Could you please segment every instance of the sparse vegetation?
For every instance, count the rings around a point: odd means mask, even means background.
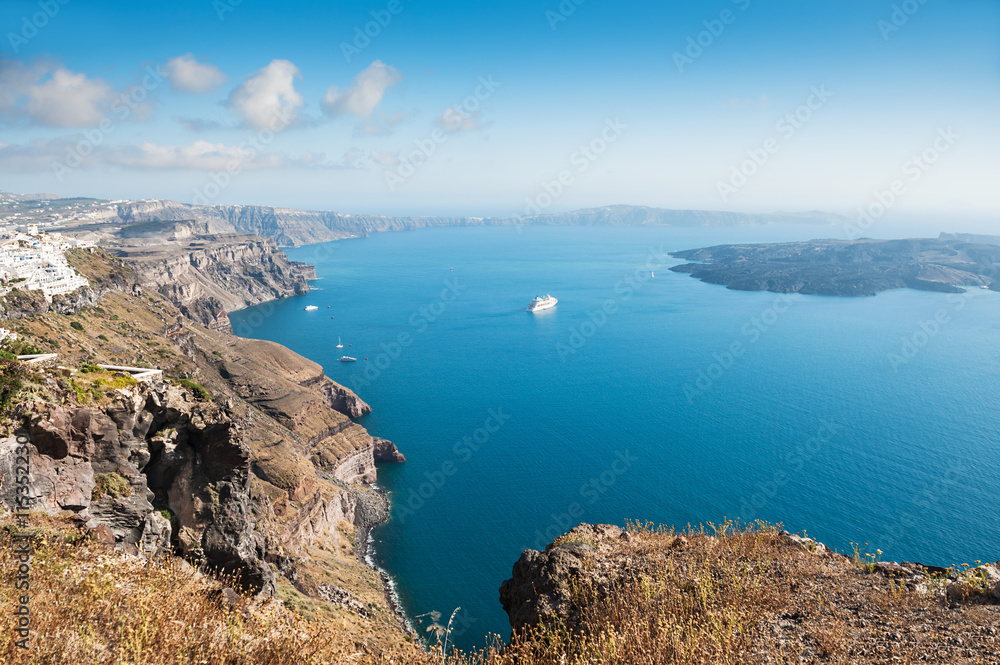
[[[96,501],[105,496],[116,497],[123,497],[131,496],[132,492],[131,486],[127,478],[116,472],[105,474],[100,474],[95,477],[95,486],[92,491],[91,496],[92,501]]]
[[[10,418],[12,409],[16,401],[17,396],[24,386],[23,381],[27,373],[26,366],[20,362],[9,352],[5,352],[6,357],[0,358],[0,421],[6,421]]]
[[[210,400],[210,395],[207,390],[200,384],[190,379],[184,378],[175,380],[175,383],[192,391],[199,399],[206,400]]]
[[[805,662],[842,663],[939,662],[993,663],[998,641],[995,625],[1000,607],[977,605],[951,610],[941,593],[914,589],[874,571],[879,554],[848,557],[790,544],[774,527],[760,523],[744,529],[728,523],[678,534],[673,530],[635,524],[628,527],[628,536],[600,555],[601,566],[613,561],[618,573],[609,580],[596,577],[570,585],[571,605],[579,621],[571,626],[557,619],[516,637],[508,647],[499,642],[477,654],[456,654],[448,661],[465,665],[559,665],[572,663],[743,664]],[[560,545],[575,542],[567,537]]]
[[[204,577],[174,558],[152,563],[106,551],[78,534],[70,525],[40,515],[33,518],[34,554],[31,573],[31,650],[27,653],[15,646],[16,632],[7,629],[0,639],[0,663],[45,663],[49,665],[90,665],[202,663],[216,665],[308,665],[326,663],[390,663],[419,665],[441,662],[416,648],[403,646],[389,654],[377,654],[370,636],[346,632],[342,618],[307,620],[289,609],[277,599],[256,599],[246,593],[227,601],[222,589],[233,586],[232,579]],[[18,561],[11,538],[16,529],[9,522],[0,529],[0,606],[13,609],[21,592],[15,588]],[[328,605],[300,595],[304,599],[319,605]]]

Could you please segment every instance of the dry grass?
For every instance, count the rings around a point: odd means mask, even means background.
[[[947,607],[939,593],[908,590],[848,558],[812,553],[787,542],[770,526],[737,531],[730,525],[680,535],[646,525],[630,528],[630,539],[598,544],[591,576],[570,584],[579,622],[572,627],[557,622],[475,654],[450,653],[450,665],[714,664],[786,663],[997,663],[1000,650],[997,606]],[[35,554],[31,574],[32,648],[28,653],[16,648],[13,630],[0,633],[0,662],[65,665],[202,663],[206,664],[443,663],[441,656],[402,642],[388,643],[377,638],[384,625],[364,635],[356,624],[328,609],[311,613],[316,619],[308,621],[277,599],[227,601],[221,591],[228,581],[205,577],[174,560],[151,564],[74,540],[72,528],[58,519],[32,515]],[[11,534],[17,530],[9,522],[0,524],[0,605],[6,615],[16,604]],[[291,601],[296,592],[287,589],[282,595]]]
[[[996,606],[947,607],[940,592],[909,590],[879,575],[868,574],[858,562],[838,555],[812,553],[783,540],[774,528],[763,525],[741,530],[727,524],[679,536],[673,530],[634,525],[630,530],[631,539],[614,545],[614,551],[598,557],[593,580],[575,584],[572,596],[581,621],[571,629],[558,621],[517,638],[506,648],[501,643],[481,653],[455,656],[464,665],[579,665],[597,663],[645,664],[858,663],[1000,663],[1000,632],[995,628],[1000,615]],[[612,570],[599,570],[610,561]]]
[[[101,549],[90,542],[70,544],[65,541],[74,533],[58,520],[33,515],[34,557],[31,570],[31,650],[25,651],[15,646],[16,635],[9,625],[0,635],[0,663],[35,663],[75,665],[110,664],[161,665],[184,663],[241,665],[347,663],[405,663],[434,662],[417,647],[400,647],[380,653],[338,619],[307,621],[274,599],[259,601],[246,597],[233,604],[220,593],[227,581],[207,578],[175,560],[152,564]],[[8,618],[16,603],[16,566],[11,535],[15,530],[8,522],[0,537],[0,606]]]

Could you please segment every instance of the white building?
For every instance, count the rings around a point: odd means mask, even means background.
[[[21,280],[14,286],[28,290],[41,290],[48,300],[54,295],[69,293],[90,283],[76,272],[68,263],[65,257],[65,250],[70,246],[64,239],[43,234],[29,234],[15,233],[0,242],[0,280],[6,281]]]

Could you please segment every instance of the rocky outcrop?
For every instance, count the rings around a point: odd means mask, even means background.
[[[540,622],[558,618],[572,628],[579,622],[578,610],[572,602],[572,584],[585,580],[605,586],[611,582],[606,570],[597,565],[600,557],[611,549],[616,541],[627,537],[626,533],[617,526],[581,524],[546,547],[544,551],[525,550],[514,565],[511,578],[503,582],[500,588],[500,601],[509,618],[513,634],[519,634],[536,626]]]
[[[386,439],[377,437],[373,437],[373,451],[374,461],[378,463],[402,463],[406,461],[405,457],[398,449],[394,443]]]
[[[328,406],[339,412],[352,418],[357,418],[371,412],[371,407],[366,403],[351,390],[334,382],[325,376],[321,375],[302,383],[303,386],[318,389],[323,395]]]
[[[272,240],[246,235],[218,234],[193,236],[182,242],[173,243],[166,241],[153,246],[118,244],[114,251],[134,268],[138,280],[145,289],[154,290],[178,306],[186,316],[213,329],[230,330],[227,312],[279,298],[308,293],[308,280],[316,277],[312,266],[291,261]]]
[[[158,546],[173,545],[180,554],[216,569],[240,575],[243,583],[257,590],[273,590],[274,574],[260,559],[249,494],[250,449],[243,440],[240,425],[215,404],[196,400],[189,391],[162,382],[151,386],[139,385],[115,390],[113,401],[101,407],[36,403],[25,405],[25,429],[17,434],[29,441],[30,477],[29,493],[38,508],[49,513],[72,510],[87,527],[106,526],[121,546],[141,545],[146,552]],[[14,479],[16,436],[0,442],[0,477]],[[0,490],[0,501],[13,509],[17,493],[13,482],[5,481]],[[59,391],[54,380],[49,390]]]
[[[634,535],[614,525],[580,524],[541,550],[525,550],[514,565],[511,578],[501,583],[500,600],[509,618],[513,636],[523,635],[541,623],[562,625],[571,631],[585,630],[585,605],[599,603],[632,584],[664,574],[664,570],[679,577],[675,582],[683,593],[698,589],[708,553],[733,546],[740,535],[709,535],[702,531],[681,535],[670,532],[663,534],[648,531]],[[1000,605],[1000,562],[965,568],[944,568],[909,562],[878,561],[874,555],[847,557],[812,539],[773,528],[757,536],[757,547],[768,547],[787,572],[796,566],[804,579],[820,588],[828,577],[837,576],[845,597],[857,601],[847,589],[852,585],[864,591],[880,587],[878,579],[884,577],[894,595],[911,594],[925,598],[937,598],[946,605]],[[778,624],[788,616],[777,614]],[[786,599],[790,608],[795,603]]]

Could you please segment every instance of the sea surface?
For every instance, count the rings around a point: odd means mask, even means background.
[[[736,292],[669,271],[668,251],[726,243],[844,237],[837,227],[771,226],[705,229],[572,227],[448,228],[392,233],[289,250],[292,259],[315,263],[319,278],[312,293],[231,314],[237,334],[276,341],[322,364],[330,377],[356,390],[375,410],[360,421],[373,434],[394,440],[409,461],[379,469],[379,484],[391,493],[394,518],[375,532],[375,559],[396,579],[401,603],[410,618],[440,611],[444,622],[457,607],[452,640],[462,647],[484,644],[486,634],[510,634],[497,590],[524,548],[539,548],[578,522],[625,524],[627,519],[683,526],[735,519],[775,521],[850,554],[854,542],[890,560],[914,560],[938,565],[1000,559],[1000,442],[997,419],[1000,390],[1000,294],[977,289],[960,296],[903,290],[857,299]],[[560,299],[556,309],[532,315],[524,310],[531,298],[547,292]],[[358,358],[357,364],[337,362],[343,352]]]

